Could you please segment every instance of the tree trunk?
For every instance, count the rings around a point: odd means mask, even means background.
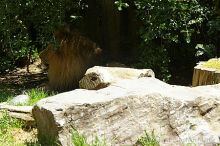
[[[86,26],[85,28],[89,36],[94,41],[98,43],[103,50],[105,50],[105,54],[107,58],[112,58],[115,60],[120,57],[119,56],[118,49],[121,47],[119,46],[120,40],[120,13],[117,9],[115,5],[113,0],[95,0],[91,1],[88,1],[88,6],[89,4],[88,11],[85,17],[86,17],[85,22]]]
[[[84,24],[83,29],[84,32],[103,49],[104,61],[106,62],[113,61],[117,61],[125,63],[133,59],[134,56],[137,52],[137,46],[139,38],[138,32],[139,26],[138,20],[137,20],[135,8],[132,7],[131,3],[129,8],[125,8],[121,11],[118,10],[116,5],[114,4],[115,0],[88,0],[88,8],[85,14]]]
[[[202,66],[203,62],[200,63],[196,66],[194,68],[193,78],[192,82],[192,86],[208,85],[220,83],[220,71],[216,69],[208,68],[206,68]]]

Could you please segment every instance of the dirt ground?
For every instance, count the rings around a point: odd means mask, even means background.
[[[1,98],[4,98],[11,95],[12,96],[17,95],[15,94],[20,94],[26,90],[40,87],[46,84],[47,82],[47,74],[45,70],[41,67],[41,63],[40,60],[38,60],[29,66],[29,72],[28,74],[26,67],[24,68],[16,68],[16,70],[9,72],[11,73],[4,74],[0,74],[0,97],[1,95],[0,100],[1,102]],[[12,130],[12,136],[13,136],[16,143],[15,145],[26,145],[25,143],[29,144],[30,145],[35,142],[37,141],[37,131],[35,128],[27,130],[23,129],[16,128]]]
[[[37,61],[30,65],[29,68],[30,72],[28,74],[26,67],[24,68],[15,68],[17,69],[13,71],[6,74],[0,74],[0,92],[4,90],[4,91],[7,90],[9,91],[7,92],[18,93],[20,94],[23,90],[40,87],[42,86],[42,84],[47,82],[47,74],[43,67],[41,67],[41,63],[40,60],[37,60]]]
[[[14,128],[12,132],[12,135],[14,139],[17,144],[32,143],[34,143],[38,141],[37,138],[37,129],[31,129],[30,131],[26,131],[22,129],[16,128]]]

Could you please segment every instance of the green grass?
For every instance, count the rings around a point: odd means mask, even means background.
[[[26,104],[24,105],[33,105],[40,100],[49,96],[52,96],[58,93],[56,92],[52,91],[54,92],[49,92],[42,89],[38,89],[38,88],[36,89],[32,89],[27,91],[27,95],[31,97],[30,101]]]
[[[97,137],[95,137],[95,141],[94,139],[91,144],[89,144],[84,136],[80,134],[79,133],[77,130],[73,130],[72,133],[72,141],[75,146],[109,146],[106,143],[105,139],[103,140],[101,140]],[[138,139],[137,144],[140,146],[160,146],[160,145],[154,133],[154,132],[153,130],[151,134],[150,132],[150,134],[145,131],[145,134],[143,136]]]
[[[31,97],[29,102],[26,104],[24,105],[33,105],[38,101],[49,96],[49,93],[41,89],[32,89],[27,91],[28,96],[30,96]]]
[[[203,64],[201,65],[204,67],[211,68],[215,69],[220,70],[220,59],[216,59],[218,58],[214,59],[211,59],[206,62]]]
[[[21,128],[23,124],[21,121],[10,117],[7,113],[8,112],[2,111],[1,111],[0,126],[0,134],[1,136],[8,132],[8,129],[13,128]]]
[[[22,129],[22,128],[24,124],[23,122],[17,119],[10,117],[5,111],[1,111],[0,114],[1,114],[0,121],[0,146],[40,146],[40,144],[36,141],[26,141],[22,143],[15,140],[15,136],[18,136],[13,134],[13,133],[15,130]]]
[[[6,112],[2,112],[2,117],[0,119],[0,145],[2,146],[4,145],[11,146],[15,145],[15,142],[13,138],[12,131],[15,128],[21,128],[23,124],[22,122],[16,119],[11,118]]]
[[[13,131],[17,129],[21,129],[24,124],[24,123],[19,120],[12,118],[6,113],[8,112],[1,112],[2,114],[0,120],[0,146],[24,146],[41,146],[36,139],[33,138],[33,141],[18,142],[15,140],[15,136],[18,136],[13,134]],[[97,137],[95,137],[93,141],[90,143],[88,143],[87,139],[76,130],[72,130],[72,143],[76,146],[108,146],[105,139],[100,139]],[[139,144],[139,146],[159,146],[159,142],[157,141],[156,137],[153,132],[149,134],[145,131],[145,135],[144,135],[138,139],[137,144]]]
[[[25,93],[29,96],[31,97],[29,102],[22,105],[33,105],[38,101],[43,98],[47,97],[51,95],[53,95],[56,93],[50,93],[41,89],[35,88],[37,89],[31,89],[23,92]],[[18,91],[11,90],[10,87],[4,87],[0,86],[0,102],[9,102],[10,104],[10,100],[17,95],[19,95]],[[19,105],[21,105],[20,103]]]
[[[78,131],[74,129],[73,131],[72,129],[72,141],[75,146],[107,146],[106,142],[105,140],[101,140],[97,137],[95,137],[95,139],[91,142],[93,143],[89,144],[84,136],[80,134],[79,133]]]
[[[30,99],[27,103],[15,104],[21,106],[26,106],[24,105],[28,106],[32,106],[33,105],[40,100],[49,96],[55,95],[55,93],[53,92],[50,93],[42,89],[41,89],[35,88],[37,89],[31,89],[24,92],[26,94],[30,97]],[[7,98],[9,103],[10,103],[11,98],[9,97]]]
[[[160,146],[160,145],[154,133],[154,132],[153,130],[150,134],[145,131],[145,133],[142,137],[138,139],[137,143],[141,145],[142,146]]]

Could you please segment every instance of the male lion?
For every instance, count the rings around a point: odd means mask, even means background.
[[[92,41],[78,32],[74,31],[71,32],[69,29],[59,29],[54,33],[54,37],[55,37],[59,44],[59,48],[55,48],[52,44],[49,44],[47,48],[40,53],[40,57],[43,63],[47,64],[49,65],[48,74],[49,82],[49,86],[52,90],[63,91],[67,91],[78,87],[78,82],[83,76],[87,69],[92,66],[96,63],[102,50],[97,46],[97,44]]]

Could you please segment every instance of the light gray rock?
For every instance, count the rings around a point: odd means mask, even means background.
[[[24,94],[25,95],[19,95],[13,98],[9,103],[14,105],[23,104],[27,103],[30,99],[30,97],[29,96]]]
[[[155,78],[142,78],[131,80],[123,80],[113,84],[106,88],[95,91],[80,89],[56,95],[39,101],[34,107],[32,112],[37,124],[39,141],[44,145],[49,145],[45,139],[53,140],[59,143],[63,146],[71,146],[71,128],[73,127],[86,136],[89,142],[96,136],[105,138],[107,143],[112,146],[133,145],[137,142],[138,138],[143,135],[145,130],[149,132],[153,130],[158,137],[161,146],[177,146],[189,143],[203,146],[213,145],[219,143],[220,131],[220,84],[216,85],[204,86],[191,88],[182,86],[175,86],[167,84]]]
[[[109,67],[95,66],[93,67],[88,69],[85,74],[83,78],[79,81],[79,87],[83,89],[99,89],[104,88],[111,85],[112,84],[124,79],[137,79],[143,77],[155,77],[155,76],[154,72],[150,69],[136,69],[132,68],[116,67]]]

